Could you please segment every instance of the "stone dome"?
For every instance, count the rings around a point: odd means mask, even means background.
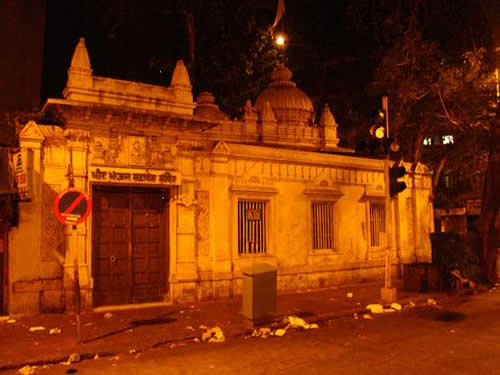
[[[219,108],[215,103],[215,97],[209,92],[201,92],[197,98],[197,105],[194,111],[194,116],[211,120],[227,120],[227,115],[219,109]]]
[[[287,122],[300,123],[312,125],[314,121],[314,109],[311,99],[291,81],[292,73],[286,66],[279,64],[271,74],[271,82],[268,86],[257,98],[255,103],[255,107],[260,114],[263,111],[268,101],[278,121]]]

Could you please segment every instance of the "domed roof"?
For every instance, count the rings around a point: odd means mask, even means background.
[[[219,108],[215,103],[215,97],[209,92],[201,92],[197,98],[197,105],[194,111],[194,116],[211,120],[227,120],[227,115],[219,109]]]
[[[292,76],[292,72],[282,64],[279,64],[271,74],[271,82],[268,86],[256,99],[255,106],[259,113],[263,111],[268,101],[275,114],[278,121],[289,122],[296,122],[312,124],[314,119],[314,110],[312,102],[308,96],[303,91],[296,87],[296,84],[290,80]]]

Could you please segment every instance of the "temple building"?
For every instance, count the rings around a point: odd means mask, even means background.
[[[56,119],[51,125],[29,121],[19,134],[20,152],[15,161],[19,193],[19,224],[9,232],[7,303],[9,313],[62,311],[74,308],[74,280],[77,273],[84,308],[152,302],[169,303],[236,296],[242,293],[242,271],[256,263],[266,263],[277,268],[279,293],[332,286],[339,284],[383,279],[386,254],[390,254],[394,271],[404,264],[431,260],[430,233],[433,229],[433,209],[431,200],[431,176],[423,164],[403,178],[408,188],[388,202],[384,160],[356,156],[352,149],[339,147],[338,126],[330,107],[325,105],[318,120],[310,98],[292,82],[292,72],[282,64],[273,71],[270,83],[253,104],[247,100],[241,119],[230,119],[217,105],[212,93],[202,92],[194,99],[189,74],[182,61],[177,62],[169,88],[93,75],[85,43],[82,38],[75,49],[62,99],[48,99],[43,108],[46,118]],[[60,224],[53,209],[58,194],[71,186],[85,191],[93,203],[89,218],[76,226]]]

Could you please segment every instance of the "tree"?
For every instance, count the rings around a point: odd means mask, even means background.
[[[386,0],[380,2],[388,6],[383,18],[374,23],[380,40],[380,62],[374,78],[374,86],[388,94],[391,100],[391,125],[393,133],[399,137],[406,159],[412,161],[414,169],[419,161],[425,160],[434,172],[433,179],[434,192],[445,166],[464,171],[470,175],[476,173],[485,176],[481,217],[481,233],[483,245],[481,259],[483,278],[491,283],[496,281],[496,234],[494,223],[499,210],[493,194],[499,191],[493,165],[498,169],[498,142],[494,143],[496,118],[492,109],[492,99],[494,91],[493,68],[488,58],[492,49],[484,28],[468,33],[449,34],[455,29],[455,25],[480,24],[480,20],[484,20],[484,14],[472,8],[470,2],[465,1],[451,2],[444,0],[433,2],[432,9],[427,2],[416,0],[404,2]],[[423,139],[452,134],[455,142],[434,152],[424,152]],[[455,35],[469,34],[467,38],[458,41],[454,40]],[[387,30],[388,25],[393,30],[404,30],[399,36]],[[361,10],[372,2],[359,0]],[[484,43],[489,49],[478,47],[478,42]],[[445,14],[449,14],[448,18],[441,18]]]

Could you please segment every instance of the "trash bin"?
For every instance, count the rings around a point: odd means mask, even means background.
[[[438,264],[424,263],[415,263],[413,264],[405,264],[403,268],[403,272],[404,290],[412,292],[427,292],[433,290],[441,290],[443,286],[441,268]]]
[[[255,264],[247,268],[243,269],[243,293],[242,314],[247,318],[253,320],[259,320],[271,317],[275,313],[276,307],[277,281],[277,272],[276,267],[268,264]]]

